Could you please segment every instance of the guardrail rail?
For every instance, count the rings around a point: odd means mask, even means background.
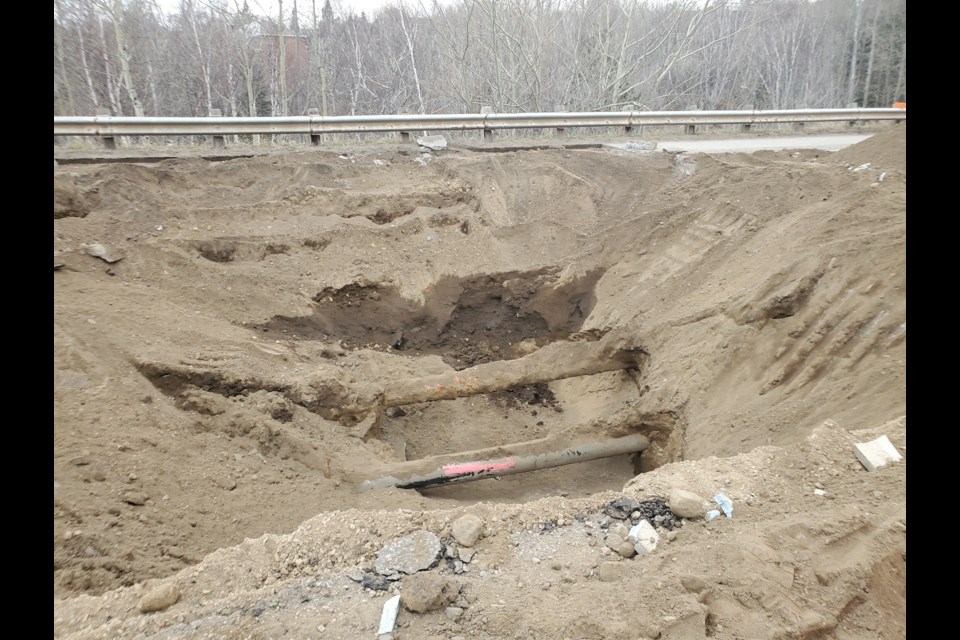
[[[97,136],[109,147],[113,147],[115,138],[121,136],[213,136],[215,146],[222,146],[226,135],[308,134],[313,145],[319,144],[322,134],[399,132],[403,140],[409,140],[410,131],[482,131],[484,140],[492,140],[494,130],[512,129],[551,128],[561,137],[567,128],[588,127],[622,127],[628,134],[635,128],[649,126],[685,125],[687,133],[692,134],[702,125],[739,125],[746,131],[753,125],[791,123],[800,130],[805,123],[846,122],[851,125],[871,121],[906,121],[906,108],[861,108],[827,109],[630,112],[594,112],[492,113],[488,107],[479,114],[374,115],[354,116],[222,117],[217,114],[210,117],[126,117],[104,116],[80,117],[54,117],[54,136]]]

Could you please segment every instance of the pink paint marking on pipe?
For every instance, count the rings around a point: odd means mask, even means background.
[[[516,466],[516,461],[512,458],[499,462],[475,462],[445,465],[442,468],[443,474],[447,476],[459,475],[466,473],[475,473],[505,471]]]

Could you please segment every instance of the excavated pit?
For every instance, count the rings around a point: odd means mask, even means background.
[[[421,166],[409,155],[364,147],[342,160],[339,152],[282,153],[221,163],[171,158],[147,168],[121,163],[55,167],[55,309],[54,583],[57,597],[90,594],[173,575],[215,551],[270,533],[289,533],[310,518],[353,508],[358,519],[383,510],[365,532],[338,533],[333,545],[359,539],[337,566],[365,562],[383,541],[372,531],[401,535],[423,523],[392,525],[397,509],[430,519],[446,508],[515,509],[530,526],[559,516],[566,499],[585,498],[606,490],[639,493],[652,490],[639,472],[682,460],[652,473],[659,496],[676,482],[701,492],[730,491],[739,511],[731,526],[761,527],[818,513],[831,523],[858,503],[860,512],[904,501],[895,480],[873,473],[865,495],[847,445],[793,468],[794,459],[762,460],[780,447],[797,446],[825,422],[851,430],[873,427],[905,412],[905,168],[867,147],[833,159],[783,153],[696,157],[696,171],[679,171],[669,154],[638,155],[564,149],[493,154],[451,154]],[[357,492],[357,485],[387,465],[533,440],[572,429],[635,405],[643,410],[643,430],[654,444],[637,459],[622,456],[502,478],[422,490]],[[509,364],[561,345],[597,345],[621,330],[644,349],[643,365],[518,385],[488,393],[385,407],[377,424],[366,424],[369,392],[394,383],[459,374],[469,367]],[[896,603],[906,560],[882,548],[870,592]],[[715,554],[688,537],[696,558],[677,552],[681,575],[696,574]],[[124,259],[110,266],[78,249],[93,242],[126,252]],[[608,600],[632,585],[601,582],[593,597]],[[538,369],[548,374],[577,358],[560,355]],[[730,463],[728,457],[748,452],[758,466]],[[811,494],[814,481],[822,483],[835,502]],[[708,628],[728,627],[730,620],[709,619]],[[588,435],[606,436],[609,430],[599,423]]]
[[[567,339],[578,331],[596,303],[593,288],[604,272],[598,269],[559,287],[553,287],[558,269],[545,269],[532,272],[507,272],[460,278],[446,276],[424,291],[424,304],[417,304],[402,297],[394,286],[381,284],[355,283],[337,288],[326,288],[313,296],[314,314],[306,317],[276,316],[268,322],[255,326],[269,338],[337,342],[348,348],[369,348],[411,355],[439,355],[445,363],[458,370],[488,362],[515,358],[549,343]],[[584,337],[594,340],[600,336],[594,332]]]

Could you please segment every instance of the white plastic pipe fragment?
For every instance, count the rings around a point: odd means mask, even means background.
[[[400,595],[396,595],[385,602],[383,608],[377,634],[379,636],[385,634],[392,633],[395,625],[399,609]]]
[[[732,503],[728,497],[721,493],[718,493],[714,498],[715,503],[720,507],[726,517],[732,518],[733,507]]]

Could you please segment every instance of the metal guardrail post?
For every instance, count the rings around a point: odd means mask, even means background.
[[[741,125],[741,133],[749,133],[752,127],[752,123],[745,123]],[[749,111],[754,111],[754,105],[750,104],[744,106],[744,110]]]
[[[854,102],[853,102],[846,105],[847,110],[848,109],[858,109],[859,107],[858,103]],[[859,120],[852,120],[848,122],[848,126],[852,127],[856,125],[858,121]]]
[[[482,131],[482,138],[483,142],[493,142],[493,130],[487,126],[486,117],[484,120],[484,127]],[[493,106],[485,106],[481,108],[480,113],[482,115],[487,115],[495,113]]]
[[[565,127],[557,127],[554,131],[554,137],[560,138],[565,137]],[[562,113],[566,112],[566,108],[562,105],[554,105],[554,112],[558,113]]]
[[[805,123],[802,121],[798,121],[793,123],[793,130],[798,133],[803,133],[805,129]],[[798,108],[804,110],[808,108],[807,105],[802,105]]]
[[[112,136],[102,136],[100,139],[104,147],[109,150],[115,150],[117,147],[115,138]],[[112,112],[107,108],[100,107],[96,109],[96,117],[110,117]]]
[[[411,139],[411,135],[409,132],[405,131],[401,131],[400,134],[400,138],[402,143],[409,143]]]
[[[213,145],[215,149],[225,149],[225,136],[221,135],[213,135]],[[222,117],[222,113],[221,109],[211,108],[208,115],[210,117]]]
[[[692,124],[687,124],[685,127],[686,134],[691,135],[695,135],[696,131],[696,125]],[[695,111],[699,110],[697,105],[689,105],[687,111]]]
[[[311,146],[320,146],[321,142],[321,135],[310,132],[310,140]],[[307,111],[307,115],[313,117],[320,117],[320,112],[319,108],[309,108]]]

